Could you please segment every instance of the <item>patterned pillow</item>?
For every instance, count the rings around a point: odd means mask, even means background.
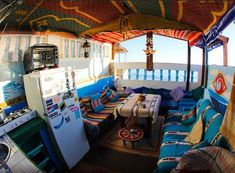
[[[179,101],[184,95],[184,93],[182,87],[178,87],[174,88],[173,90],[171,90],[170,94],[173,98],[175,101]]]
[[[86,116],[88,113],[86,110],[85,106],[80,100],[80,106],[81,114],[82,116]]]
[[[98,112],[104,109],[104,106],[101,101],[100,96],[102,96],[98,93],[90,96],[92,108],[93,108],[94,112]]]
[[[114,91],[110,89],[109,90],[106,94],[108,101],[113,102],[117,101],[119,98],[119,94],[118,94]]]
[[[87,112],[93,112],[93,107],[92,109],[91,101],[90,97],[85,97],[80,99],[80,103],[83,103]]]
[[[187,113],[182,115],[182,118],[181,123],[184,124],[184,125],[193,123],[195,120],[196,119],[195,106],[194,106],[191,111],[190,111]]]
[[[107,103],[108,99],[107,99],[106,95],[109,90],[109,87],[105,88],[101,91],[101,101],[103,104]]]
[[[184,154],[178,162],[178,163],[177,167],[173,170],[172,169],[172,173],[181,172],[193,173],[198,172],[202,173],[206,172],[211,173],[234,173],[235,171],[235,157],[232,153],[227,150],[220,147],[208,146],[210,147],[205,147],[191,150],[185,153]]]

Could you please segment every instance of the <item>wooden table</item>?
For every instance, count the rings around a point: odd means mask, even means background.
[[[140,128],[129,128],[125,127],[119,130],[119,137],[123,140],[123,144],[126,145],[126,141],[128,141],[132,143],[132,149],[134,149],[134,143],[139,140],[143,137],[144,133]]]
[[[145,100],[143,101],[139,101],[138,99],[140,94],[133,93],[127,97],[123,102],[123,103],[117,106],[115,110],[115,113],[120,116],[123,117],[132,117],[130,116],[142,117],[146,118],[146,123],[147,123],[146,127],[144,131],[146,137],[151,137],[152,123],[155,123],[157,118],[160,105],[161,101],[161,97],[160,95],[148,94],[144,94],[145,96]],[[125,126],[124,119],[122,125],[123,126]]]

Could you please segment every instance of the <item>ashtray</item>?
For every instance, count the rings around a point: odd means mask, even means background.
[[[141,101],[145,101],[146,98],[145,95],[139,95],[138,100]]]

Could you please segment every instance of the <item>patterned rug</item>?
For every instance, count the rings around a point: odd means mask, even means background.
[[[164,117],[160,116],[158,116],[157,121],[152,126],[152,134],[151,138],[148,138],[144,137],[135,143],[135,146],[133,150],[132,147],[131,142],[126,141],[126,145],[123,144],[123,140],[118,136],[118,133],[121,128],[119,124],[113,131],[109,133],[102,143],[101,145],[115,150],[129,153],[134,154],[136,154],[144,156],[154,157],[156,158],[159,154],[159,150],[161,142],[162,136],[162,126],[164,122]],[[145,119],[134,119],[132,118],[127,121],[127,127],[138,127],[142,128],[145,124]]]

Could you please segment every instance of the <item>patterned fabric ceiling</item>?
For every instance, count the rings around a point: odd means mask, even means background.
[[[199,39],[201,35],[207,33],[209,30],[223,14],[225,14],[232,4],[232,0],[169,0],[150,0],[146,1],[142,0],[66,0],[23,0],[23,3],[16,8],[0,25],[2,31],[6,25],[6,31],[24,31],[29,32],[34,31],[45,32],[43,31],[58,32],[67,32],[78,36],[83,32],[89,31],[90,29],[104,26],[115,20],[119,19],[120,15],[126,15],[135,13],[160,17],[171,22],[177,22],[181,24],[185,24],[190,27],[183,30],[176,29],[170,30],[169,29],[175,28],[172,23],[172,28],[147,28],[141,31],[134,28],[125,32],[125,37],[118,31],[107,32],[108,30],[93,34],[88,34],[91,38],[106,42],[114,43],[118,42],[145,34],[150,29],[156,34],[158,34],[189,41],[191,46]],[[191,32],[193,27],[195,30]]]

